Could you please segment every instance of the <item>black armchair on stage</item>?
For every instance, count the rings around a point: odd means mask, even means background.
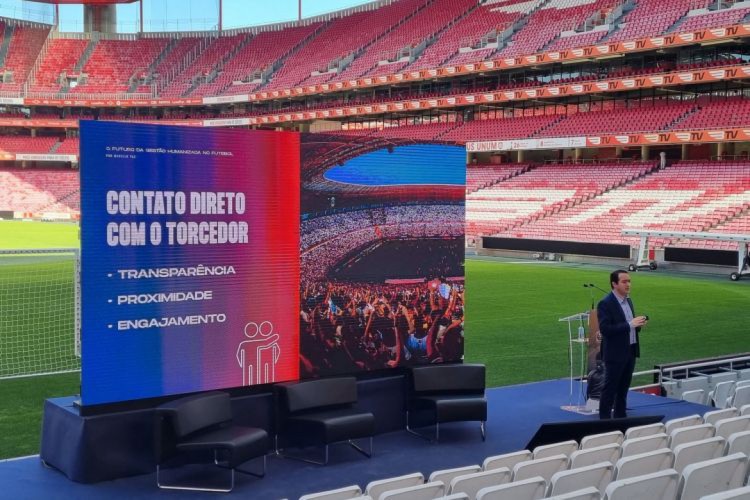
[[[155,413],[155,443],[156,473],[157,485],[161,488],[170,489],[229,492],[234,488],[234,471],[261,477],[266,473],[266,454],[271,446],[267,432],[261,429],[231,425],[232,415],[229,395],[221,392],[213,392],[178,399],[157,407]],[[215,465],[231,470],[230,487],[226,489],[176,485],[166,485],[161,482],[161,466],[180,455],[188,459],[200,456],[205,460],[206,456],[201,452],[208,452]],[[263,469],[261,473],[255,473],[237,468],[245,462],[258,457],[263,457]]]
[[[276,385],[278,401],[277,409],[278,415],[276,442],[277,451],[288,445],[293,447],[324,446],[324,458],[322,462],[283,453],[285,456],[321,465],[327,464],[329,459],[329,445],[344,441],[369,458],[372,453],[372,437],[375,433],[375,418],[372,413],[359,410],[355,408],[357,401],[357,383],[355,377],[343,377]],[[369,438],[369,453],[365,451],[354,443],[353,439]]]
[[[452,365],[435,365],[412,367],[407,398],[406,431],[426,439],[430,438],[412,429],[412,419],[415,415],[423,418],[418,421],[421,425],[435,425],[434,441],[439,441],[440,423],[467,421],[479,421],[482,440],[486,437],[485,425],[487,418],[487,401],[485,397],[485,366],[472,364],[456,364]]]

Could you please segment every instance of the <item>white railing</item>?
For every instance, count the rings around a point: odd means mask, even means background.
[[[746,356],[741,356],[734,358],[730,358],[713,360],[670,367],[662,369],[662,380],[679,380],[674,377],[676,372],[684,371],[685,377],[689,376],[690,370],[694,370],[702,368],[714,368],[723,369],[727,371],[734,371],[734,363],[741,363],[745,364],[750,362],[750,355]]]

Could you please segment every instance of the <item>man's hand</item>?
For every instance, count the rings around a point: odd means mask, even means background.
[[[644,326],[647,324],[647,320],[645,316],[639,316],[634,318],[630,322],[632,326],[637,328],[640,327]]]

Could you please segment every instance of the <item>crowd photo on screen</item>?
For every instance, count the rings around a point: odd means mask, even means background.
[[[420,364],[461,361],[464,349],[464,201],[456,196],[443,196],[446,187],[421,185],[405,196],[396,178],[393,185],[373,185],[366,182],[349,184],[334,182],[326,178],[325,171],[334,165],[345,166],[341,158],[350,158],[384,149],[391,151],[405,144],[381,144],[364,138],[303,136],[302,145],[300,339],[300,378],[318,377]],[[450,163],[437,163],[435,170],[454,168]]]

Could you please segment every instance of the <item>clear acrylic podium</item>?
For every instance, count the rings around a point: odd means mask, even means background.
[[[559,408],[564,410],[586,415],[590,415],[598,412],[586,402],[583,379],[586,377],[586,370],[588,339],[585,331],[588,329],[590,312],[583,312],[559,319],[559,322],[566,323],[568,332],[569,376],[570,384],[568,405],[564,405]],[[576,372],[577,364],[575,360],[576,356],[576,352],[580,352],[580,370],[577,377]],[[574,387],[577,384],[577,397]],[[575,385],[576,379],[578,377],[578,383]]]

